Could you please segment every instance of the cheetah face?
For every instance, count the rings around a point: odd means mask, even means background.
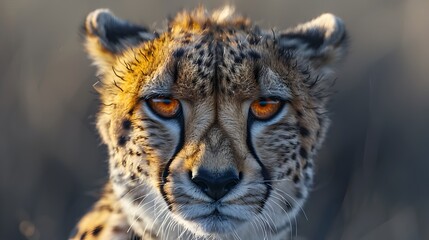
[[[96,88],[100,93],[102,104],[97,125],[103,140],[110,149],[110,177],[117,195],[135,231],[143,234],[150,224],[165,232],[174,231],[174,226],[179,225],[191,234],[202,236],[222,236],[250,229],[272,234],[288,227],[307,196],[313,175],[313,157],[321,144],[328,124],[325,112],[327,88],[331,81],[328,67],[342,55],[346,38],[342,21],[327,13],[309,22],[284,31],[262,30],[252,24],[245,18],[234,16],[229,8],[209,15],[201,9],[190,13],[182,13],[169,23],[168,30],[159,34],[117,18],[107,10],[97,10],[89,15],[85,24],[87,49],[98,68],[101,79]]]

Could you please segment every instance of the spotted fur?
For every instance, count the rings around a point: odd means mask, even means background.
[[[297,215],[310,191],[314,172],[313,160],[323,141],[329,122],[326,113],[326,103],[333,80],[330,67],[344,55],[347,37],[342,21],[331,14],[324,14],[309,22],[284,31],[260,29],[245,18],[235,15],[232,9],[228,7],[210,14],[202,8],[193,11],[179,13],[161,34],[115,17],[109,10],[101,9],[89,14],[85,24],[86,48],[98,69],[100,80],[95,86],[102,99],[97,124],[101,136],[109,151],[109,181],[102,197],[79,223],[71,239],[287,239],[293,234]],[[191,180],[200,169],[210,171],[216,176],[228,171],[240,177],[238,183],[221,198],[214,201]],[[281,99],[284,104],[276,115],[265,121],[258,120],[248,111],[251,102],[262,97],[275,97]],[[172,97],[181,101],[180,113],[174,119],[164,119],[151,110],[147,103],[148,99],[160,96]]]

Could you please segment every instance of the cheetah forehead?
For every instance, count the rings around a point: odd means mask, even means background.
[[[258,48],[253,48],[246,42],[241,40],[242,36],[239,34],[230,34],[222,32],[215,32],[202,35],[193,35],[188,38],[180,38],[177,45],[182,47],[177,48],[173,54],[176,58],[172,61],[176,61],[174,66],[175,70],[174,82],[174,91],[179,97],[190,98],[201,98],[215,93],[244,98],[254,98],[258,93],[261,83],[259,80],[266,71],[262,71],[261,58],[261,52]],[[183,52],[182,56],[178,57],[179,52]]]
[[[182,98],[199,99],[215,93],[242,99],[253,99],[264,95],[277,94],[283,96],[289,92],[287,85],[291,82],[281,74],[292,69],[285,67],[276,68],[279,62],[276,58],[277,51],[272,48],[275,44],[273,32],[266,33],[250,23],[249,19],[233,15],[231,11],[225,9],[208,16],[205,11],[200,10],[190,13],[181,13],[170,23],[171,30],[165,33],[169,42],[164,50],[167,54],[169,63],[158,69],[159,76],[153,78],[146,82],[146,89],[152,90],[160,87],[155,91],[164,92],[170,92],[165,88],[170,88],[176,96]],[[287,62],[289,58],[279,58]]]

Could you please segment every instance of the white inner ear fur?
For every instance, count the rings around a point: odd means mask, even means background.
[[[341,36],[344,32],[344,26],[342,20],[334,15],[330,13],[325,13],[307,23],[298,26],[296,29],[302,30],[304,32],[312,28],[321,29],[325,30],[324,31],[324,36],[325,40],[329,41],[324,44],[328,44],[332,43],[328,40],[338,40],[338,37],[342,37]],[[335,34],[338,36],[333,36]]]
[[[325,13],[314,19],[308,22],[299,25],[294,28],[289,29],[285,31],[286,36],[281,40],[281,44],[285,47],[296,47],[300,50],[301,54],[305,55],[313,53],[317,53],[321,54],[330,52],[336,48],[340,48],[336,44],[341,41],[345,33],[345,27],[343,21],[339,18],[329,13]],[[310,37],[313,30],[323,35],[323,44],[316,49],[308,47],[305,40],[291,36],[292,37],[288,37],[287,34],[300,34],[305,35],[308,33]]]
[[[99,28],[98,23],[98,19],[100,14],[105,14],[112,15],[112,12],[108,9],[98,9],[94,11],[90,13],[89,13],[86,19],[85,26],[86,30],[91,34],[95,33],[92,31]],[[103,29],[99,29],[103,31],[103,35],[104,33],[104,27]]]

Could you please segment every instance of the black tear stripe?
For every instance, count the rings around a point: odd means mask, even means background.
[[[272,189],[271,182],[271,178],[265,166],[258,157],[254,148],[251,141],[251,131],[250,131],[252,123],[254,122],[254,118],[253,117],[252,118],[250,112],[249,115],[247,123],[247,144],[250,151],[250,152],[260,166],[264,182],[263,182],[267,189],[266,193],[265,194],[264,199],[261,203],[260,207],[260,211],[261,213],[263,209]]]
[[[169,161],[168,161],[163,170],[161,170],[159,174],[160,176],[161,181],[160,186],[160,191],[162,195],[162,196],[167,204],[170,211],[172,211],[172,206],[170,201],[167,197],[164,187],[167,182],[167,178],[170,173],[169,168],[172,162],[175,158],[176,156],[182,148],[184,144],[184,119],[183,114],[180,114],[176,117],[178,117],[179,126],[180,130],[180,136],[179,140],[178,145],[177,145],[173,155]],[[180,113],[182,113],[182,109],[180,106]]]

